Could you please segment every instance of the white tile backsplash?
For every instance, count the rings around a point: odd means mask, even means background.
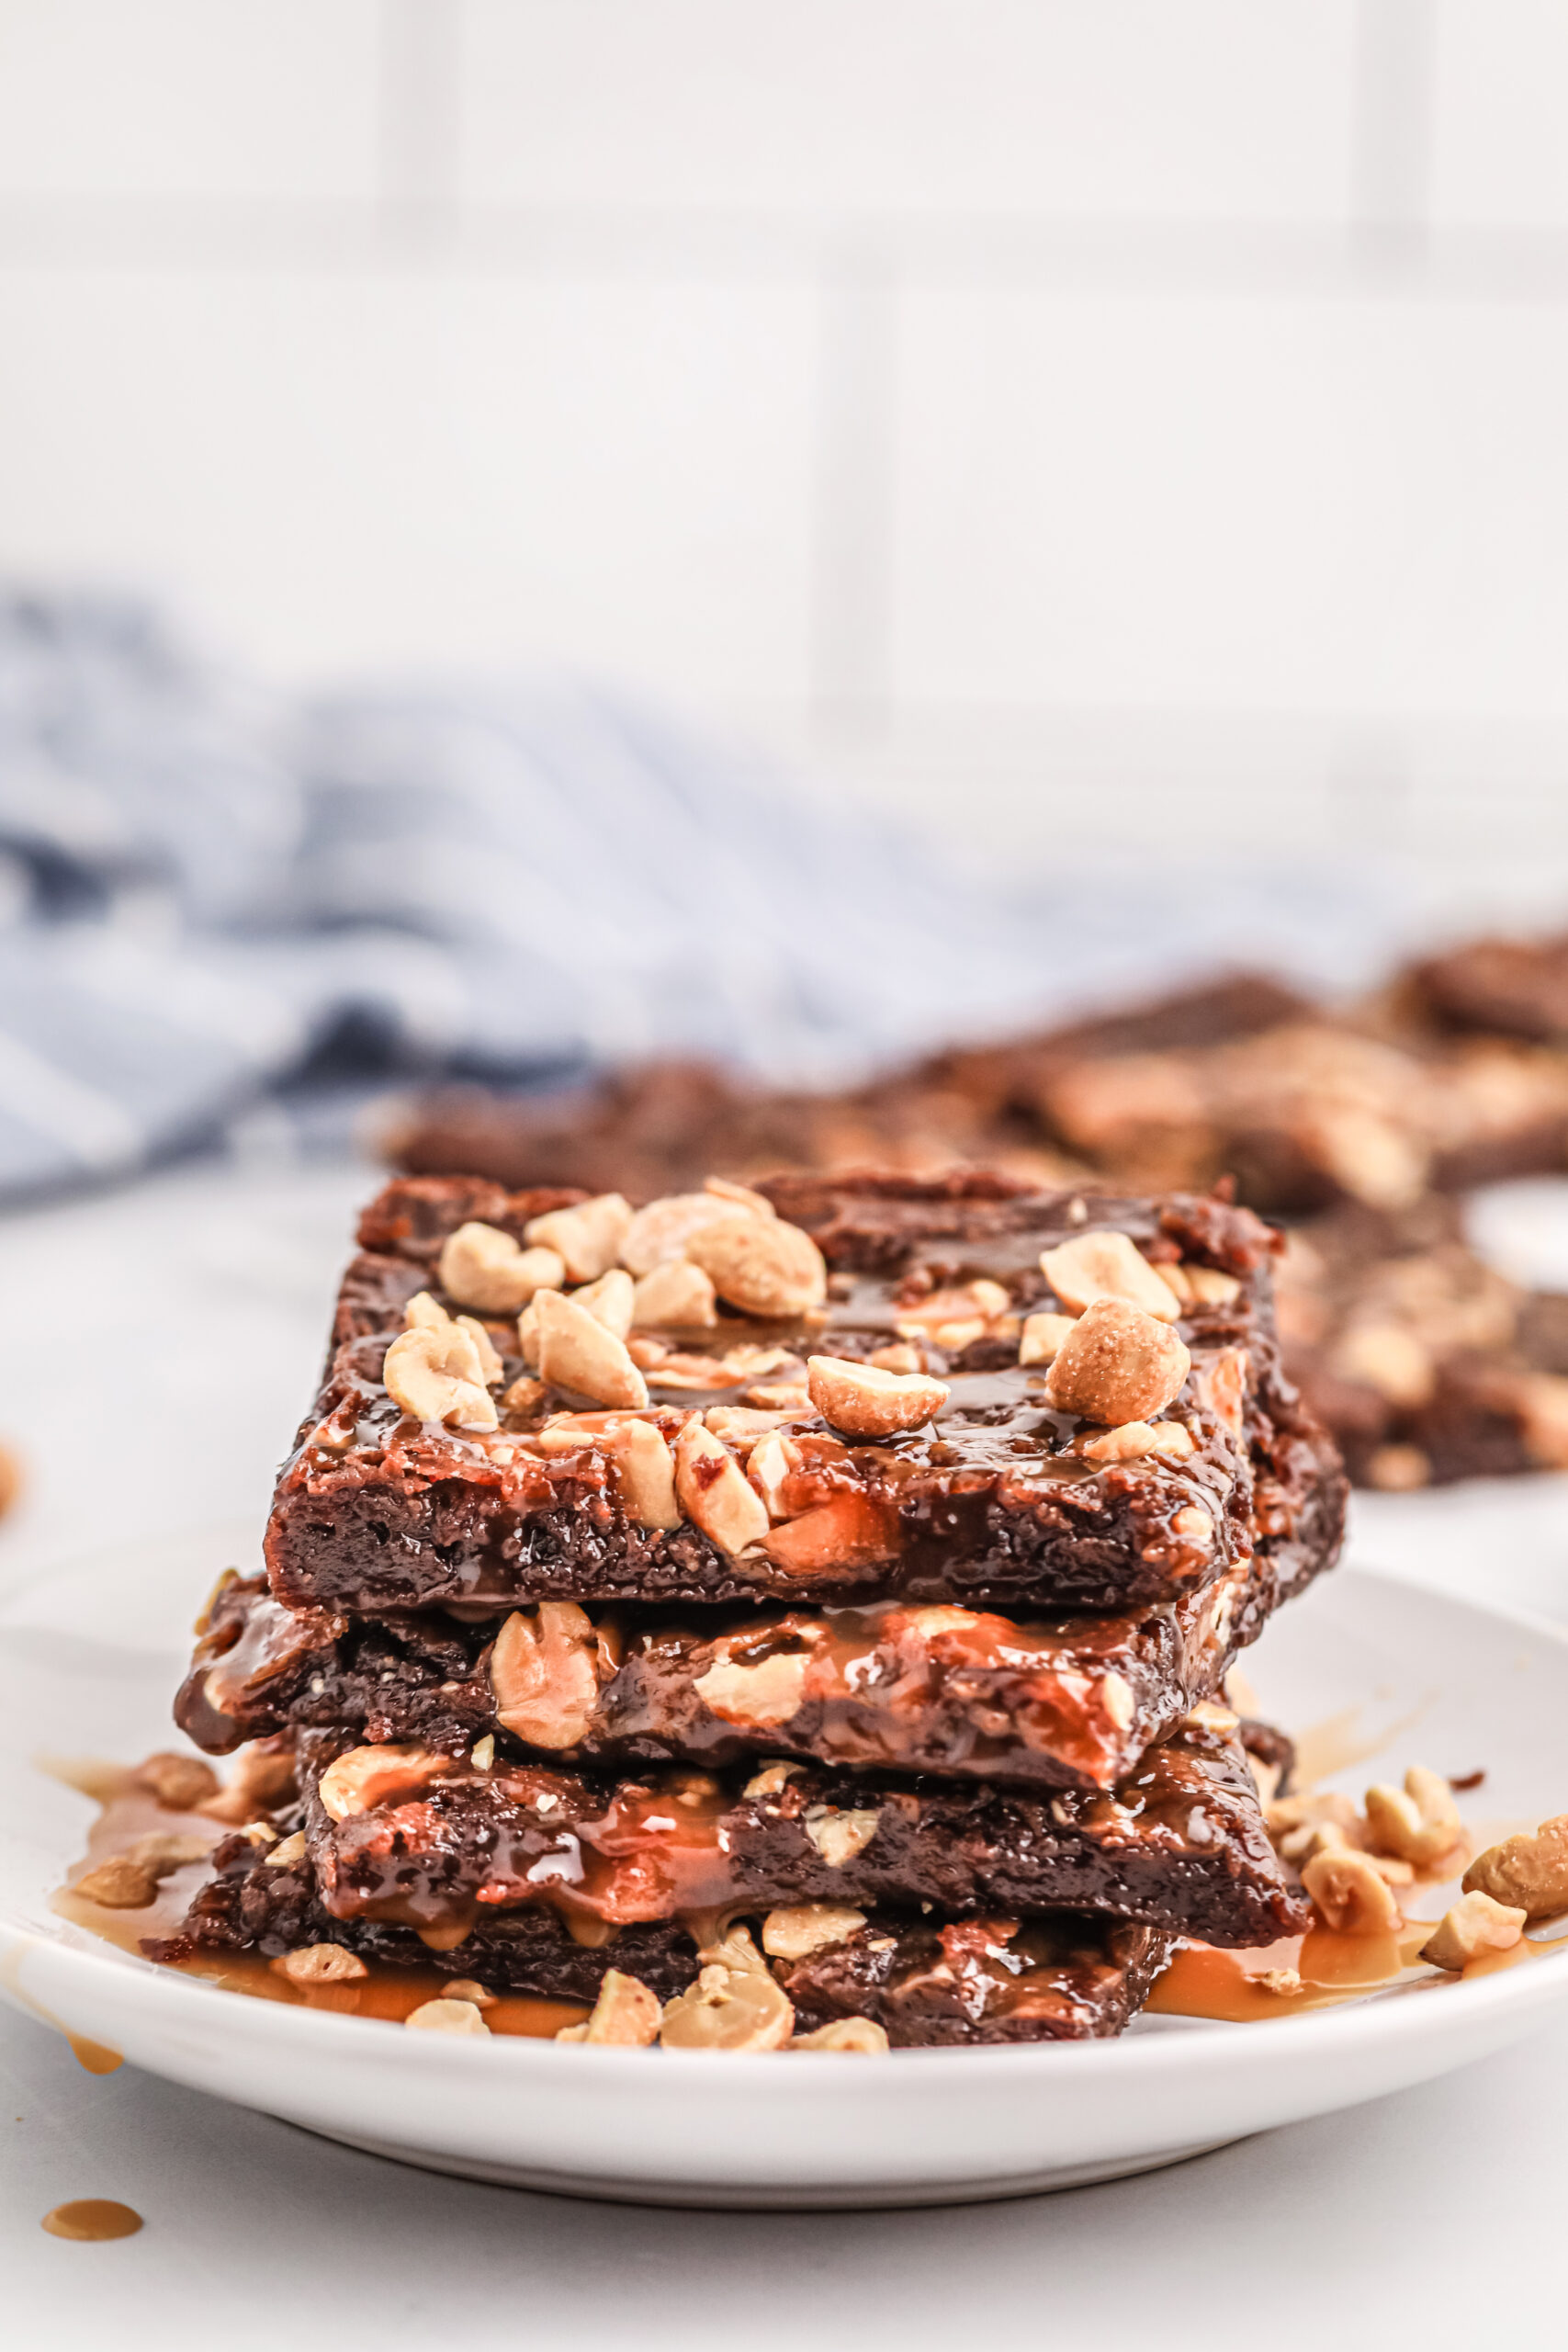
[[[893,699],[1021,706],[1318,707],[1342,676],[1350,554],[1355,356],[1340,306],[1315,300],[986,290],[913,292],[907,300],[899,367],[894,607]]]
[[[1434,12],[1434,84],[1430,201],[1433,221],[1447,227],[1568,228],[1568,12],[1559,0],[1430,0]]]
[[[296,674],[361,663],[559,661],[629,677],[701,710],[745,713],[843,790],[915,809],[957,842],[1049,846],[1071,815],[1136,831],[1179,777],[1187,808],[1306,854],[1358,822],[1394,850],[1460,856],[1468,780],[1434,799],[1421,778],[1483,775],[1478,729],[1529,730],[1528,813],[1568,774],[1568,469],[1560,430],[1568,388],[1568,15],[1556,0],[0,0],[0,571],[150,585],[243,657]]]
[[[829,213],[846,208],[929,215],[952,209],[1081,216],[1339,220],[1346,201],[1352,0],[463,0],[467,194],[478,203],[753,207]]]
[[[376,194],[380,20],[378,0],[0,0],[0,191],[6,194],[221,198],[369,199]]]
[[[894,605],[894,698],[1021,706],[1545,717],[1568,723],[1568,672],[1552,650],[1568,640],[1568,469],[1562,463],[1562,418],[1568,410],[1568,311],[1553,304],[1314,298],[1258,300],[935,292],[909,296],[901,350]]]
[[[0,283],[0,508],[5,567],[148,582],[246,655],[293,672],[364,662],[566,661],[657,684],[696,704],[806,695],[816,309],[807,291],[667,285],[632,288],[441,275],[11,272]]]

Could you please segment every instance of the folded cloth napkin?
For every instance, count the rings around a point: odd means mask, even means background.
[[[937,854],[778,776],[756,759],[705,744],[628,698],[573,684],[402,687],[287,699],[197,661],[136,605],[17,593],[0,596],[0,1197],[127,1171],[222,1133],[265,1098],[340,1139],[372,1080],[455,1073],[513,1084],[655,1052],[701,1054],[781,1081],[821,1083],[942,1040],[1036,1018],[1067,1000],[1213,956],[1212,897],[1176,892],[1161,862],[1118,856],[1108,885],[1051,883],[1020,904],[954,878]]]
[[[758,763],[712,749],[629,701],[570,684],[346,693],[289,703],[197,662],[139,606],[16,594],[0,599],[0,1194],[119,1172],[219,1134],[236,1114],[310,1069],[332,1071],[349,1103],[355,1074],[459,1072],[512,1082],[655,1051],[696,1052],[780,1077],[822,1079],[976,1020],[1017,1011],[1029,926],[993,923],[897,838],[781,782]]]

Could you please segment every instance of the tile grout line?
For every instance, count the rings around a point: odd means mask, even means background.
[[[1348,192],[1352,259],[1375,277],[1402,279],[1424,276],[1432,261],[1430,207],[1436,60],[1435,10],[1431,0],[1358,0],[1352,73],[1350,185]]]
[[[379,0],[379,63],[378,98],[378,232],[391,249],[421,257],[444,256],[457,241],[459,225],[461,171],[461,28],[458,0]]]

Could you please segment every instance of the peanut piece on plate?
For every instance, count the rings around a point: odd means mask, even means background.
[[[586,1612],[574,1603],[545,1601],[534,1609],[514,1611],[503,1623],[491,1652],[490,1677],[500,1724],[528,1745],[554,1751],[574,1747],[588,1734],[597,1704],[601,1650],[600,1635]]]
[[[862,2017],[847,2017],[832,2020],[808,2033],[795,2035],[787,2047],[795,2050],[817,2050],[861,2054],[884,2054],[890,2049],[886,2029],[874,2020]]]
[[[592,2012],[581,2036],[586,2044],[605,2046],[649,2047],[658,2040],[661,2018],[661,2006],[656,1995],[641,1980],[613,1968],[606,1972]]]
[[[808,1390],[813,1406],[832,1427],[852,1436],[873,1439],[909,1431],[926,1423],[951,1394],[948,1385],[921,1373],[901,1374],[848,1360],[817,1354],[807,1360]]]
[[[328,1941],[288,1951],[271,1962],[273,1971],[301,1985],[351,1981],[367,1977],[369,1973],[365,1962],[345,1947]]]
[[[171,1811],[189,1811],[220,1793],[220,1781],[211,1766],[197,1758],[173,1752],[161,1752],[149,1756],[135,1769],[132,1777],[137,1785],[152,1792],[160,1808]]]
[[[630,1205],[619,1193],[602,1194],[572,1207],[553,1211],[531,1220],[524,1230],[528,1244],[555,1250],[562,1260],[568,1280],[581,1284],[592,1282],[615,1266],[634,1217]]]
[[[565,1277],[565,1263],[558,1252],[540,1249],[524,1250],[513,1236],[482,1222],[471,1221],[457,1227],[443,1244],[437,1269],[441,1287],[462,1306],[497,1315],[515,1315],[541,1287],[558,1286]]]
[[[1519,1942],[1528,1916],[1523,1908],[1500,1904],[1477,1889],[1468,1893],[1448,1909],[1432,1938],[1423,1947],[1419,1957],[1444,1970],[1458,1972],[1486,1952],[1511,1949]]]
[[[742,1313],[766,1320],[795,1317],[821,1303],[826,1295],[826,1265],[817,1246],[804,1231],[777,1217],[764,1218],[741,1212],[729,1214],[699,1228],[687,1239],[685,1256],[707,1273],[720,1297]]]
[[[203,1800],[197,1809],[206,1817],[234,1826],[243,1826],[258,1814],[290,1799],[295,1792],[295,1758],[290,1741],[279,1747],[265,1740],[253,1743],[239,1755],[229,1781],[212,1796]]]
[[[675,1446],[675,1482],[677,1497],[684,1515],[721,1550],[732,1557],[769,1534],[770,1523],[767,1509],[730,1452],[700,1423],[694,1420],[685,1425]]]
[[[210,1852],[218,1833],[214,1831],[204,1835],[155,1832],[145,1834],[135,1840],[129,1851],[129,1858],[149,1871],[154,1878],[161,1880],[193,1862],[205,1860]]]
[[[1370,1856],[1344,1848],[1317,1853],[1302,1870],[1302,1885],[1329,1928],[1356,1936],[1395,1932],[1402,1924],[1402,1916],[1390,1889]]]
[[[414,2008],[404,2019],[405,2028],[446,2033],[488,2036],[490,2031],[477,2007],[467,2001],[449,1998],[434,1998]]]
[[[769,1760],[745,1783],[742,1793],[745,1798],[753,1799],[778,1794],[791,1778],[807,1769],[796,1761]]]
[[[1126,1235],[1112,1230],[1081,1234],[1041,1254],[1041,1271],[1070,1313],[1079,1315],[1099,1300],[1113,1297],[1141,1309],[1147,1316],[1169,1324],[1179,1318],[1179,1304],[1169,1286]]]
[[[625,1342],[573,1298],[558,1291],[540,1292],[528,1312],[536,1318],[537,1370],[546,1383],[588,1397],[602,1406],[641,1408],[649,1401],[645,1378],[631,1360]]]
[[[499,1427],[496,1405],[489,1392],[483,1363],[470,1333],[449,1321],[445,1328],[419,1324],[400,1333],[387,1351],[381,1377],[389,1394],[401,1410],[419,1421],[484,1430]]]
[[[695,1984],[669,2003],[663,2011],[660,2041],[667,2048],[739,2052],[777,2049],[788,2042],[794,2029],[794,2009],[744,1930],[738,1930],[702,1954],[705,1962]]]
[[[1483,1851],[1467,1870],[1461,1883],[1464,1892],[1482,1891],[1505,1906],[1521,1907],[1531,1919],[1568,1911],[1568,1817],[1567,1814],[1543,1821],[1534,1832],[1516,1835]]]
[[[1054,1408],[1110,1427],[1150,1419],[1174,1402],[1191,1363],[1187,1348],[1170,1329],[1123,1300],[1107,1295],[1090,1304],[1055,1357],[1047,1378],[1045,1396]]]
[[[109,1909],[139,1909],[147,1907],[156,1898],[157,1882],[152,1871],[124,1855],[114,1857],[85,1873],[73,1883],[70,1891],[81,1898]]]
[[[1406,1772],[1403,1792],[1386,1784],[1375,1784],[1366,1792],[1367,1844],[1375,1853],[1396,1856],[1417,1867],[1427,1867],[1450,1852],[1462,1837],[1462,1824],[1446,1778],[1417,1765]]]

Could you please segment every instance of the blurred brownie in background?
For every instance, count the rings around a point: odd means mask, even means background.
[[[384,1141],[388,1158],[411,1174],[479,1173],[509,1187],[565,1182],[597,1191],[618,1181],[642,1198],[693,1185],[714,1168],[745,1178],[788,1165],[828,1170],[874,1163],[920,1175],[962,1163],[994,1165],[1043,1185],[1096,1175],[1138,1190],[1204,1190],[1229,1175],[1242,1202],[1270,1216],[1301,1216],[1349,1202],[1398,1213],[1427,1193],[1568,1166],[1568,1054],[1509,1038],[1426,1035],[1383,1003],[1360,1022],[1332,1015],[1266,975],[1238,973],[1132,1008],[1007,1041],[950,1050],[840,1093],[767,1091],[701,1064],[670,1059],[625,1069],[571,1092],[529,1097],[447,1089],[400,1114]]]
[[[403,1114],[387,1147],[395,1164],[415,1174],[474,1169],[506,1185],[624,1183],[639,1198],[699,1183],[710,1168],[750,1178],[787,1167],[829,1172],[876,1162],[911,1176],[986,1161],[1043,1185],[1100,1180],[1132,1190],[1202,1192],[1228,1178],[1239,1202],[1295,1226],[1281,1280],[1281,1317],[1293,1374],[1336,1435],[1356,1482],[1391,1489],[1568,1464],[1568,1299],[1520,1291],[1488,1270],[1466,1246],[1458,1195],[1478,1184],[1568,1168],[1568,936],[1532,944],[1486,939],[1408,967],[1352,1015],[1332,1012],[1266,974],[1236,972],[1130,1007],[996,1043],[951,1049],[840,1094],[768,1091],[696,1064],[671,1061],[624,1071],[568,1095],[513,1099],[469,1090],[437,1094]]]
[[[1348,1204],[1292,1229],[1277,1274],[1278,1315],[1288,1371],[1336,1437],[1354,1482],[1393,1492],[1477,1476],[1568,1467],[1568,1297],[1520,1291],[1482,1262],[1466,1244],[1460,1204],[1433,1195],[1397,1214]]]
[[[1438,1028],[1568,1046],[1568,933],[1532,941],[1498,937],[1483,938],[1412,965],[1403,978],[1411,1009]]]

